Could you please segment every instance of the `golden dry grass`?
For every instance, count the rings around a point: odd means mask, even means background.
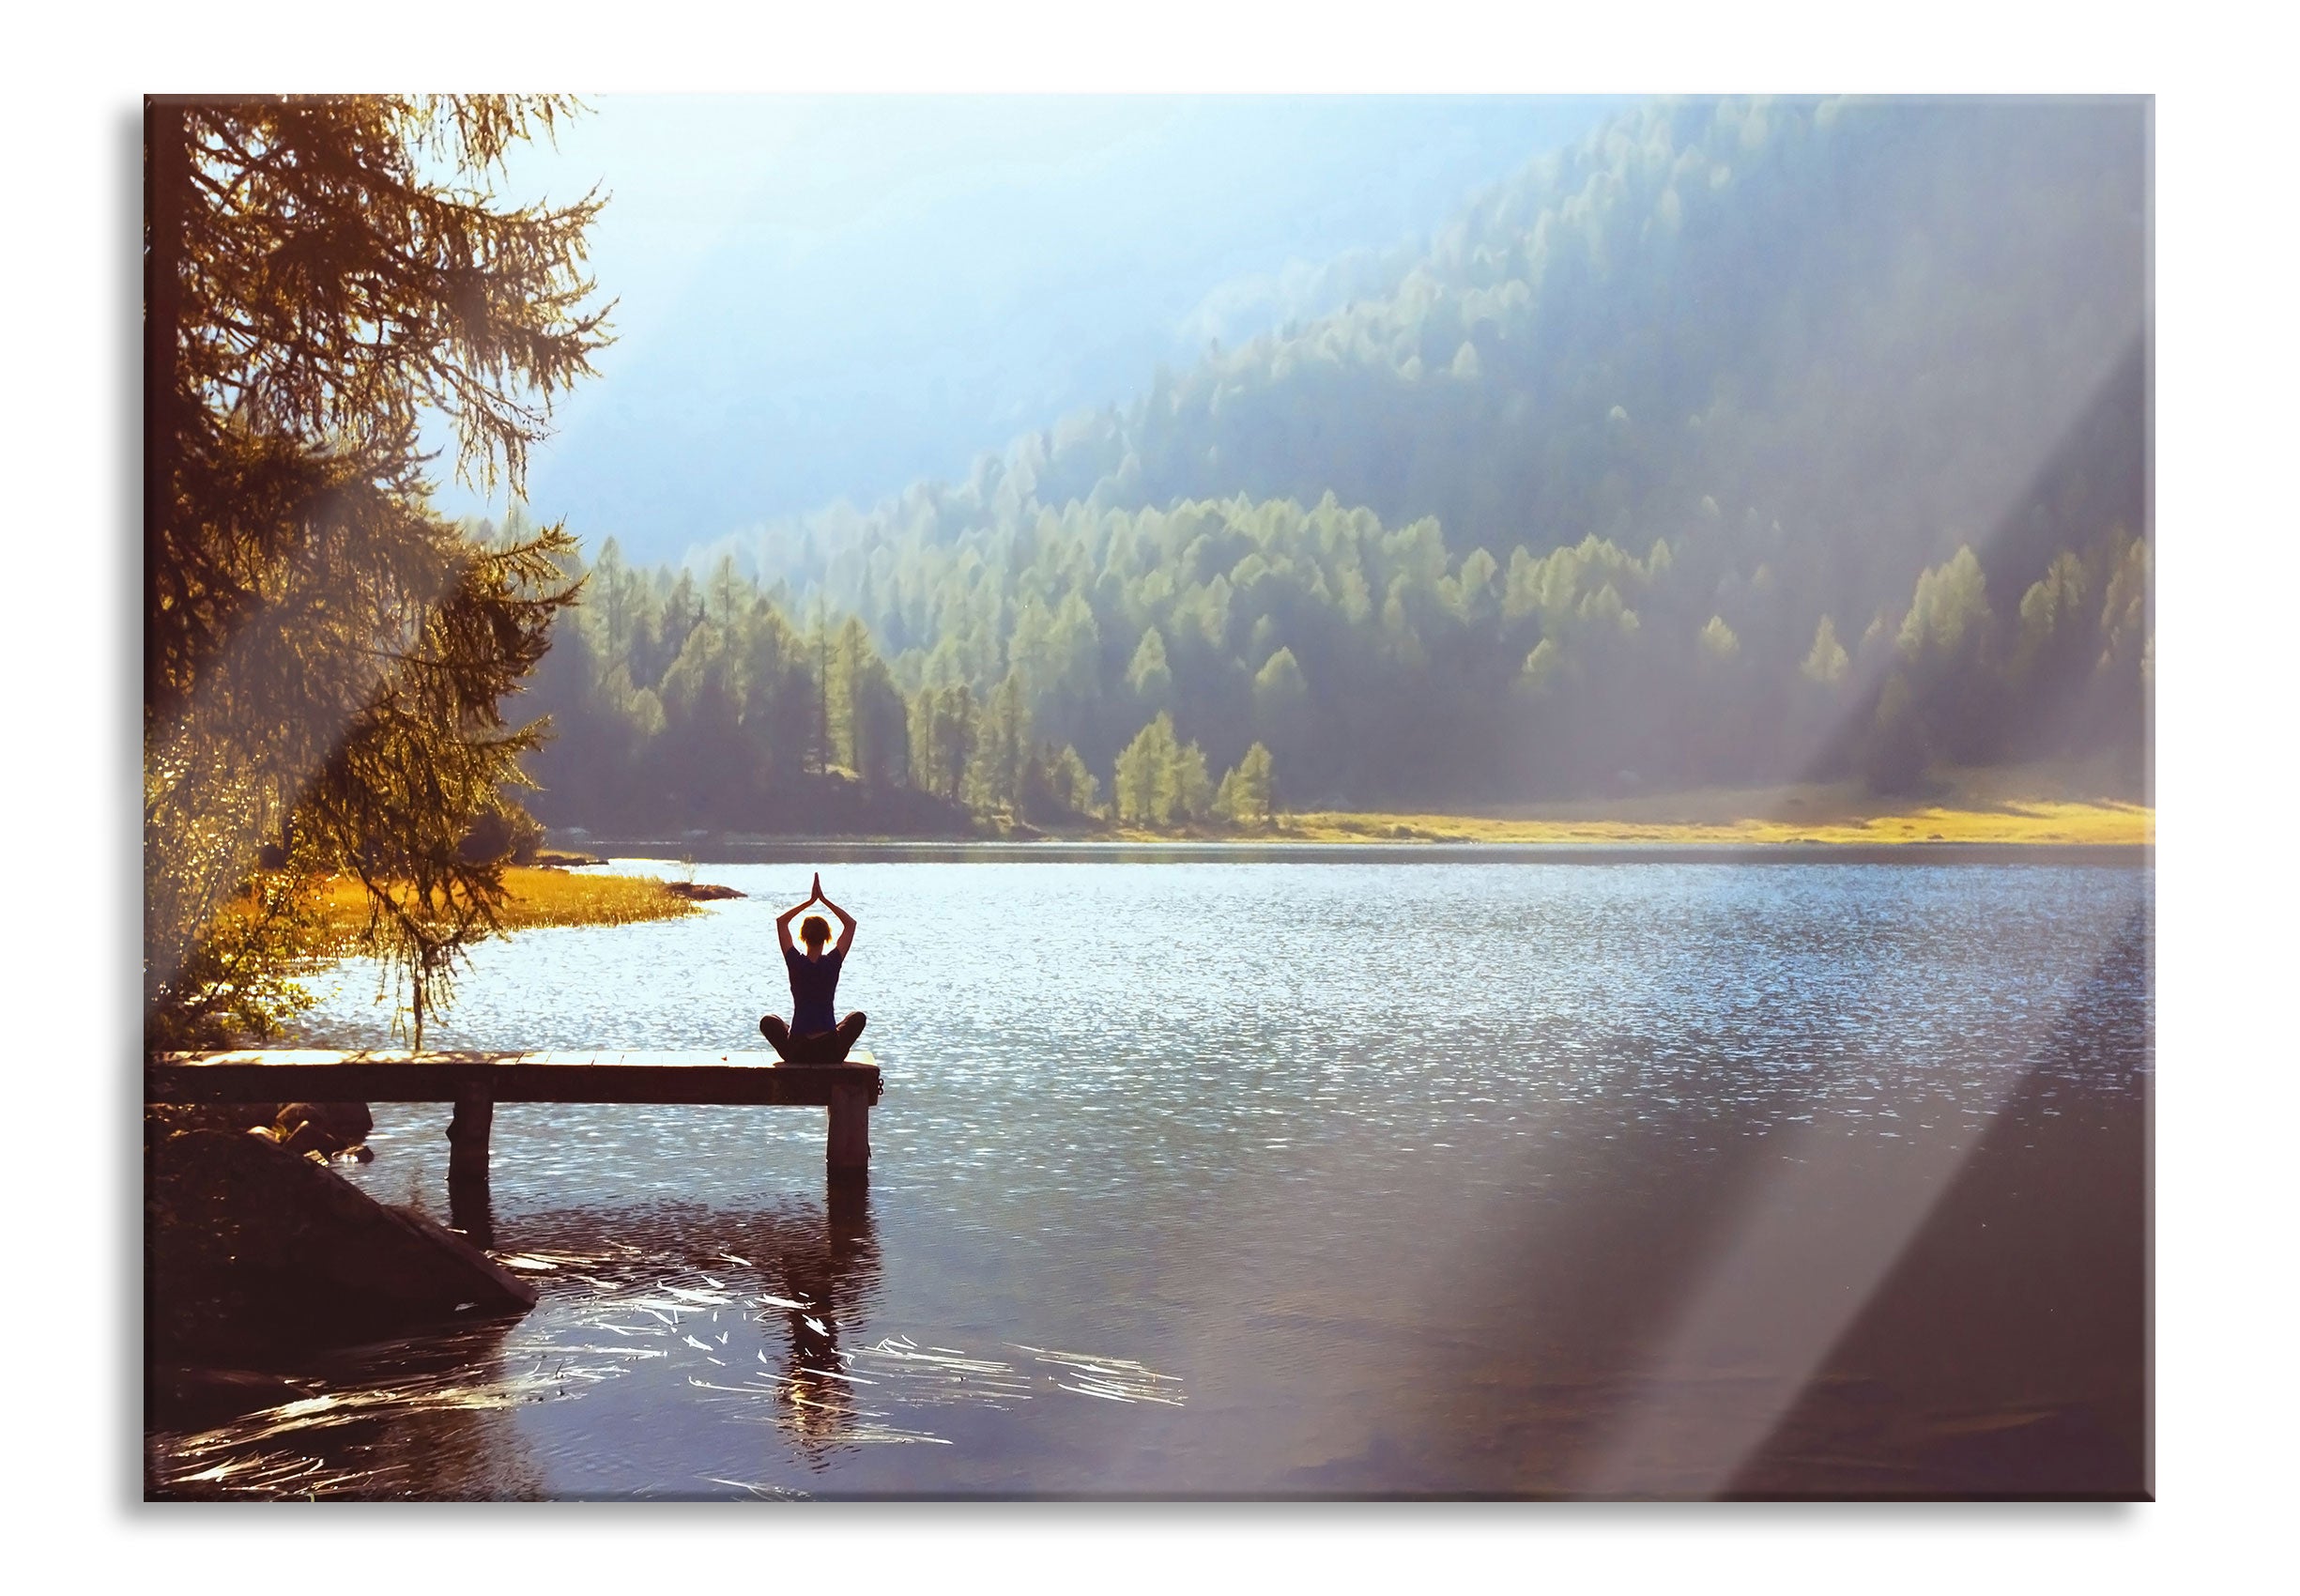
[[[1927,806],[1860,816],[1820,818],[1752,816],[1727,821],[1634,821],[1593,816],[1578,819],[1316,812],[1289,816],[1277,835],[1289,839],[1337,841],[1430,840],[1509,843],[1812,844],[1983,843],[2148,845],[2154,842],[2154,809],[2122,803],[2041,800],[1982,809]]]
[[[512,867],[505,872],[510,899],[503,918],[507,929],[544,926],[614,925],[671,918],[700,913],[697,904],[674,895],[659,878],[606,874],[595,870],[575,871]]]
[[[2132,801],[2133,775],[2099,762],[2063,761],[2008,767],[1937,770],[1927,798],[1897,801],[1870,793],[1856,782],[1807,783],[1759,789],[1712,789],[1523,807],[1471,815],[1308,814],[1289,817],[1287,834],[1319,841],[1401,838],[1526,843],[1785,844],[1868,845],[1935,842],[2045,845],[2153,845],[2154,807]]]
[[[658,878],[510,866],[503,874],[508,896],[499,918],[504,931],[547,927],[619,925],[672,918],[700,912],[696,904],[673,894]],[[315,902],[326,936],[339,947],[346,946],[365,929],[368,913],[366,896],[357,880],[336,877],[319,890]]]
[[[1979,768],[1937,767],[1925,797],[1896,800],[1871,793],[1857,782],[1806,783],[1751,789],[1708,789],[1497,807],[1461,813],[1307,811],[1284,815],[1271,831],[1246,835],[1223,831],[1162,833],[1133,827],[1116,828],[1119,840],[1171,841],[1181,836],[1210,841],[1278,840],[1313,842],[1436,841],[1510,844],[1867,845],[1909,843],[2153,846],[2154,808],[2134,800],[2140,790],[2138,773],[2113,760],[2097,758]]]

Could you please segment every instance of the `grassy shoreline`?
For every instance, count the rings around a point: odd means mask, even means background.
[[[1861,846],[1927,843],[2089,846],[2147,846],[2154,843],[2154,810],[2138,806],[2044,801],[1993,810],[1936,806],[1818,821],[1792,815],[1786,818],[1746,817],[1727,821],[1634,821],[1602,818],[1556,819],[1319,812],[1287,817],[1269,836],[1288,840],[1344,842],[1376,840],[1459,841],[1518,844],[1790,845]]]
[[[503,933],[540,928],[635,924],[681,917],[701,912],[698,904],[677,895],[667,882],[656,877],[607,873],[601,870],[511,866],[503,873],[508,896],[498,917]],[[319,889],[314,903],[330,956],[355,952],[367,925],[368,908],[365,892],[354,879],[337,878]]]
[[[1508,845],[1793,846],[1856,847],[1911,844],[2150,847],[2154,843],[2155,811],[2132,775],[2089,764],[2041,764],[2016,767],[1939,771],[1923,794],[1880,796],[1851,781],[1643,794],[1448,812],[1322,809],[1282,813],[1265,828],[1149,827],[1103,821],[1042,827],[992,821],[942,837],[717,832],[660,837],[615,836],[573,831],[559,834],[584,848],[606,852],[803,846],[862,847],[1108,843],[1234,845],[1419,841]]]
[[[1642,794],[1446,813],[1307,811],[1284,815],[1263,837],[1312,842],[1432,841],[1526,845],[1589,844],[1675,846],[1874,846],[1925,843],[2038,846],[2154,846],[2156,815],[2133,776],[2092,763],[2045,763],[2016,767],[1939,770],[1921,794],[1879,795],[1850,780]]]
[[[1851,781],[1694,790],[1446,815],[1371,815],[1324,811],[1288,817],[1288,835],[1313,840],[1364,840],[1380,837],[1511,843],[1866,846],[1933,843],[2040,846],[2152,846],[2156,815],[2135,781],[2093,764],[2042,764],[2017,767],[1939,771],[1923,793],[1880,796]]]

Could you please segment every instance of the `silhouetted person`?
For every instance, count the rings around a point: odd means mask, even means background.
[[[776,922],[779,942],[788,968],[794,1010],[790,1023],[771,1013],[759,1021],[761,1032],[786,1063],[842,1063],[866,1026],[866,1015],[857,1010],[837,1021],[835,1006],[836,989],[845,956],[853,940],[857,921],[823,895],[818,872],[808,899],[782,913]],[[836,946],[824,951],[831,935],[828,924],[820,915],[809,915],[799,928],[807,950],[802,954],[793,943],[790,923],[818,899],[838,918],[842,928]]]

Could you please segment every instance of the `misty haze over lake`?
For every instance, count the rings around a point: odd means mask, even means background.
[[[591,543],[614,535],[635,559],[671,560],[729,532],[845,499],[867,505],[924,477],[961,478],[977,457],[1075,411],[1130,400],[1159,362],[1188,364],[1214,340],[1235,344],[1373,290],[1477,190],[1587,132],[1628,97],[762,97],[605,95],[549,146],[519,151],[509,188],[563,200],[601,183],[613,196],[596,229],[590,267],[617,305],[618,342],[597,362],[606,379],[575,393],[558,437],[538,453],[531,499]],[[452,485],[439,502],[457,514],[489,508]]]

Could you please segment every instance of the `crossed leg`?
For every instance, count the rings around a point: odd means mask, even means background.
[[[760,1020],[760,1031],[784,1062],[832,1064],[843,1062],[866,1025],[866,1015],[860,1010],[849,1014],[833,1031],[793,1036],[780,1016],[769,1014]]]

